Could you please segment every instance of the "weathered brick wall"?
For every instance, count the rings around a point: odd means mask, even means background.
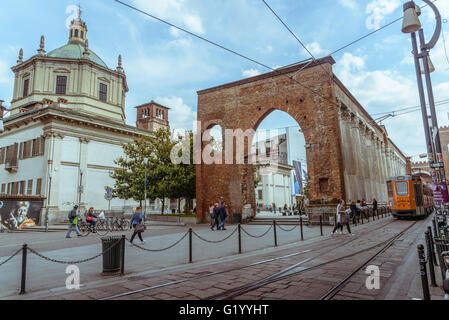
[[[201,132],[217,124],[222,127],[224,144],[226,149],[224,129],[256,129],[263,119],[274,110],[280,110],[286,112],[298,122],[305,136],[309,179],[309,204],[336,204],[337,200],[344,197],[343,160],[342,162],[340,131],[338,120],[338,106],[330,101],[336,101],[332,80],[329,75],[332,71],[333,58],[322,59],[321,64],[306,68],[294,78],[300,83],[287,78],[304,66],[299,65],[281,70],[284,75],[271,73],[198,92],[198,119],[201,123]],[[249,204],[255,210],[255,198],[251,165],[197,165],[197,211],[198,219],[204,221],[208,214],[208,207],[212,202],[216,202],[219,196],[223,196],[229,207],[229,214],[241,213],[244,205]],[[326,98],[325,100],[300,84],[304,84]],[[244,182],[245,166],[249,175]]]

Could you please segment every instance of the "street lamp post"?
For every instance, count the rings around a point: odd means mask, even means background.
[[[432,176],[432,181],[434,185],[443,184],[442,197],[447,200],[449,197],[447,190],[445,173],[438,127],[434,98],[430,73],[434,71],[433,65],[430,59],[429,52],[435,45],[440,37],[442,21],[441,16],[436,6],[429,0],[422,0],[434,11],[436,19],[436,29],[430,41],[425,43],[424,33],[418,17],[421,12],[420,8],[412,1],[406,2],[403,7],[404,13],[402,32],[411,34],[416,73],[423,121],[427,148],[428,160]],[[428,117],[422,77],[423,73],[425,77],[431,117]],[[419,36],[421,53],[418,50],[416,35],[417,30]],[[422,59],[424,71],[421,70],[420,59]],[[432,127],[429,127],[429,118],[431,118]]]
[[[79,195],[78,196],[78,211],[80,214],[81,206],[81,195],[83,191],[83,185],[82,181],[83,177],[83,170],[80,170],[80,182],[78,190]]]
[[[144,209],[143,220],[145,224],[146,211],[147,195],[147,172],[148,158],[144,158],[145,168],[145,179],[144,186],[145,184],[144,195]]]

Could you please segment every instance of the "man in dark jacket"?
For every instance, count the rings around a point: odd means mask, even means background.
[[[219,225],[220,209],[218,203],[215,203],[213,210],[214,222],[214,224],[212,226],[212,230],[215,230],[213,229],[215,226],[217,227],[217,231],[220,230]]]
[[[66,236],[66,238],[71,238],[70,236],[72,229],[73,225],[74,227],[78,237],[82,235],[81,234],[77,225],[75,224],[74,226],[73,223],[74,219],[77,217],[77,213],[78,205],[75,205],[73,209],[69,212],[68,217],[69,223],[68,230]]]
[[[225,220],[227,216],[226,208],[226,204],[227,203],[223,202],[219,209],[219,213],[221,222],[219,226],[218,225],[218,230],[226,230],[224,226],[225,224]]]

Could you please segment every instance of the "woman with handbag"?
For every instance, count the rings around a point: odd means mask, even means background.
[[[348,232],[348,234],[353,235],[351,232],[351,230],[349,224],[350,219],[349,216],[351,212],[351,209],[349,209],[345,210],[345,202],[343,199],[341,203],[342,210],[341,214],[340,227],[341,233],[343,233],[343,226],[346,225]]]
[[[137,207],[134,214],[133,215],[131,221],[131,228],[134,228],[134,231],[131,237],[130,241],[130,245],[133,245],[133,240],[137,234],[140,240],[143,245],[145,242],[142,237],[141,233],[145,231],[145,226],[142,222],[142,216],[141,207]]]

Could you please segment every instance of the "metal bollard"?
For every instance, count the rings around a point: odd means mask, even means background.
[[[361,221],[362,225],[364,223],[363,218],[363,212],[360,212]]]
[[[274,245],[277,246],[277,233],[276,226],[276,222],[274,219],[273,221],[274,237]]]
[[[189,228],[189,256],[189,263],[192,263],[193,260],[192,255],[192,228]]]
[[[121,265],[120,274],[123,275],[124,275],[125,256],[125,244],[126,236],[124,235],[122,235],[121,244]]]
[[[426,266],[426,260],[424,254],[424,246],[421,244],[417,246],[418,250],[418,255],[420,267],[421,280],[422,282],[423,296],[424,300],[430,300],[430,295],[428,282]]]
[[[26,274],[27,256],[27,244],[25,244],[23,245],[22,254],[22,265],[21,284],[21,290],[19,294],[25,294],[26,292],[25,287],[26,289]]]
[[[432,221],[434,230],[434,236],[435,238],[439,238],[439,230],[437,226],[436,219],[436,217],[433,217]]]
[[[431,254],[432,254],[433,262],[435,266],[439,266],[436,252],[435,251],[435,246],[434,241],[432,235],[432,230],[430,226],[427,227],[429,233],[429,237],[432,251]]]
[[[304,239],[303,234],[303,224],[302,217],[300,217],[300,223],[301,237],[301,241],[305,240]]]
[[[322,237],[323,235],[323,230],[322,219],[322,215],[320,215],[320,233]]]
[[[435,277],[435,273],[433,261],[432,256],[432,251],[430,237],[429,231],[425,231],[425,237],[427,249],[427,259],[429,263],[429,267],[431,283],[431,286],[435,287],[437,286]]]
[[[239,254],[243,253],[242,252],[241,234],[241,225],[239,222],[238,227],[238,246]]]

